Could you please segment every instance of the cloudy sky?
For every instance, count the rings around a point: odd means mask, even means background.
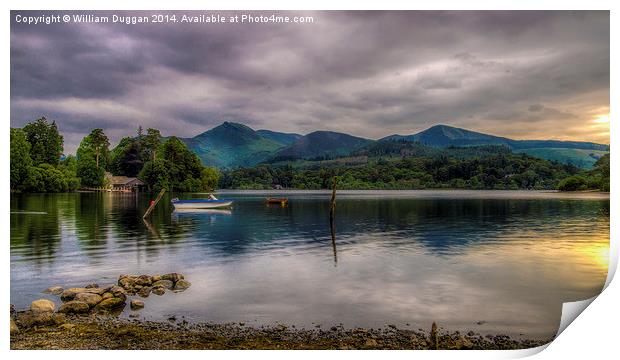
[[[16,22],[16,15],[41,15],[34,12],[12,12],[11,39],[11,126],[20,127],[42,115],[57,122],[65,137],[65,153],[73,153],[82,137],[95,127],[102,127],[114,142],[135,132],[138,126],[159,128],[164,135],[192,137],[224,121],[240,122],[256,129],[265,128],[279,131],[305,133],[317,130],[332,130],[375,139],[395,133],[410,134],[440,123],[520,139],[568,139],[609,143],[609,12],[476,12],[283,12],[279,15],[314,17],[311,24],[195,24],[181,23],[129,25],[120,23],[28,25]],[[212,12],[176,12],[175,16],[208,14]],[[122,15],[148,15],[153,12],[113,12]],[[112,16],[112,12],[87,13]],[[238,11],[224,15],[249,13]]]

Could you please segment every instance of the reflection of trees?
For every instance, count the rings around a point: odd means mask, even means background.
[[[55,194],[11,194],[11,211],[22,211],[45,212],[48,214],[18,214],[12,213],[10,216],[10,233],[11,253],[31,258],[38,263],[47,262],[51,262],[59,246],[61,238],[58,209],[54,200]]]
[[[447,255],[460,252],[460,247],[497,240],[503,234],[514,234],[523,231],[544,233],[553,231],[560,222],[586,221],[601,222],[600,214],[609,214],[609,201],[599,201],[476,199],[356,199],[343,197],[339,200],[336,221],[339,247],[381,236],[378,246],[391,247],[421,245],[429,251]],[[183,228],[202,246],[223,256],[233,255],[258,250],[267,250],[299,245],[306,247],[332,247],[329,220],[329,199],[320,200],[292,199],[287,208],[268,208],[260,201],[248,201],[238,202],[231,216],[218,218],[216,222],[210,217],[197,214],[193,216],[189,215],[176,221],[178,227]],[[379,236],[365,236],[374,234]]]
[[[303,247],[307,249],[325,248],[326,255],[333,252],[332,234],[329,224],[329,198],[291,198],[288,207],[265,206],[262,198],[240,199],[236,201],[230,214],[193,213],[187,214],[173,214],[170,198],[177,195],[166,194],[150,216],[148,225],[142,222],[142,215],[148,206],[150,196],[146,194],[77,193],[73,194],[11,194],[11,210],[45,211],[47,215],[11,214],[11,254],[34,257],[39,261],[52,258],[59,247],[62,229],[74,223],[79,247],[88,256],[97,258],[109,255],[110,251],[136,252],[136,256],[156,254],[164,248],[182,244],[205,249],[217,256],[226,257],[241,254]],[[517,234],[525,230],[535,237],[535,232],[553,232],[558,225],[574,222],[580,224],[589,223],[599,227],[609,223],[609,201],[554,200],[462,199],[399,199],[353,198],[344,196],[338,200],[335,225],[338,232],[338,250],[346,249],[351,244],[372,241],[383,247],[422,246],[430,252],[449,255],[462,251],[461,247],[497,240],[504,234]]]

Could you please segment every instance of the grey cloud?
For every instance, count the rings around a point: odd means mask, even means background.
[[[193,136],[225,120],[243,122],[253,127],[303,133],[318,129],[346,131],[359,136],[377,138],[394,133],[413,133],[440,122],[480,130],[502,130],[504,136],[520,135],[541,138],[548,129],[548,121],[571,121],[571,128],[586,124],[595,113],[609,108],[609,12],[492,11],[390,12],[328,12],[287,12],[291,15],[313,15],[316,23],[299,25],[267,24],[166,24],[125,25],[121,24],[61,24],[42,27],[11,23],[11,125],[20,126],[40,115],[56,118],[63,130],[85,135],[89,128],[104,127],[118,140],[124,131],[130,135],[138,124],[160,128],[166,135]],[[519,127],[518,121],[531,123],[525,135]],[[72,139],[67,148],[78,146]],[[574,136],[568,132],[554,136]]]

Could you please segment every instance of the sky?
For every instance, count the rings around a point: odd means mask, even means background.
[[[413,134],[439,123],[517,139],[558,139],[609,143],[610,45],[609,12],[525,11],[503,12],[492,11],[326,12],[275,12],[277,16],[312,16],[312,23],[180,23],[180,17],[217,14],[228,16],[248,14],[270,16],[273,12],[229,12],[175,11],[177,23],[126,24],[113,22],[113,16],[148,16],[154,12],[37,12],[15,11],[11,12],[11,127],[20,127],[42,116],[56,121],[65,138],[65,153],[74,153],[81,139],[94,128],[103,128],[113,144],[121,138],[135,134],[137,126],[159,128],[164,136],[192,137],[226,121],[240,122],[253,128],[305,134],[317,130],[331,130],[374,139],[393,134]],[[109,17],[110,23],[87,23],[23,24],[16,16],[63,15],[88,14]]]

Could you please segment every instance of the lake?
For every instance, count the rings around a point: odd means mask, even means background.
[[[158,274],[180,271],[193,284],[187,291],[146,298],[146,308],[137,313],[145,320],[165,320],[172,315],[191,322],[242,322],[255,326],[280,323],[309,328],[341,324],[345,327],[385,327],[390,324],[405,328],[428,330],[433,320],[446,330],[460,330],[534,338],[553,336],[559,326],[562,303],[589,298],[600,293],[607,275],[610,232],[609,194],[514,191],[342,191],[338,193],[334,244],[329,224],[329,191],[282,191],[290,200],[288,206],[266,205],[263,198],[279,193],[252,191],[220,192],[219,197],[235,200],[232,210],[177,214],[170,204],[171,195],[166,195],[146,224],[141,218],[152,198],[145,194],[79,193],[55,194],[11,194],[11,302],[20,310],[37,298],[59,299],[40,292],[51,285],[80,286],[94,282],[105,284],[114,283],[120,274]],[[173,194],[180,198],[200,198],[201,194]],[[121,317],[130,314],[128,305]]]

